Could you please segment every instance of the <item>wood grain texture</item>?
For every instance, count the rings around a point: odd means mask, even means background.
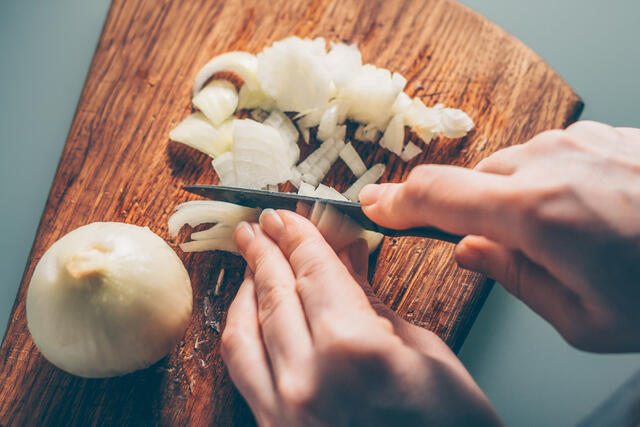
[[[401,181],[414,165],[425,162],[472,166],[497,149],[524,141],[543,130],[565,126],[578,118],[583,104],[570,88],[537,56],[511,36],[468,9],[448,0],[386,1],[349,0],[151,1],[113,1],[95,54],[27,265],[0,353],[0,425],[105,425],[190,424],[241,425],[253,423],[252,416],[228,377],[219,353],[219,335],[227,308],[239,284],[244,264],[239,258],[222,253],[180,254],[191,276],[194,289],[194,315],[184,339],[168,357],[146,370],[115,379],[88,380],[70,376],[47,363],[36,349],[28,333],[25,317],[26,289],[36,262],[53,242],[76,227],[93,221],[121,221],[148,226],[161,236],[168,239],[166,222],[176,203],[195,198],[179,189],[184,183],[216,183],[214,173],[205,155],[168,142],[168,131],[190,112],[190,86],[199,68],[214,55],[231,50],[257,52],[270,43],[290,35],[315,36],[358,43],[365,61],[403,73],[409,80],[407,91],[430,105],[440,102],[466,110],[478,127],[463,140],[434,140],[421,155],[407,164],[386,152],[373,150],[372,145],[357,144],[369,165],[382,160],[390,165],[382,181]],[[458,350],[491,286],[484,277],[458,269],[452,259],[453,245],[408,238],[386,239],[378,254],[372,283],[383,300],[406,318],[439,334],[453,348]],[[327,182],[343,190],[353,177],[340,161],[331,171]],[[226,272],[221,296],[213,296],[212,285],[222,267]]]

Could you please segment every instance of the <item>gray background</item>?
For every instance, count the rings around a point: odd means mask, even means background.
[[[109,0],[21,0],[2,0],[0,6],[0,202],[0,329],[4,329],[84,81],[109,4]],[[640,366],[638,355],[595,355],[578,352],[565,344],[551,328],[496,285],[461,352],[461,357],[508,425],[572,425]],[[640,2],[633,0],[612,0],[607,2],[591,0],[463,0],[466,4],[489,18],[526,43],[559,72],[586,102],[583,118],[627,126],[640,126],[640,12]]]

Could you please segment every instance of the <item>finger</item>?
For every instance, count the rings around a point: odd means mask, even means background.
[[[451,233],[463,235],[470,234],[481,234],[510,244],[519,240],[511,230],[516,229],[515,211],[511,202],[514,192],[511,188],[509,178],[500,175],[484,173],[459,167],[436,165],[415,167],[407,181],[401,184],[389,184],[385,186],[371,185],[365,187],[360,194],[360,200],[366,215],[380,225],[396,229],[402,229],[430,225]],[[509,222],[515,226],[509,227]]]
[[[526,154],[523,152],[522,145],[517,145],[499,150],[482,160],[473,169],[480,172],[503,175],[512,175],[526,158]]]
[[[462,267],[485,274],[503,285],[505,289],[521,300],[533,310],[563,333],[571,330],[573,321],[581,318],[583,309],[576,294],[566,288],[543,268],[534,263],[519,252],[509,249],[504,246],[479,236],[467,236],[456,247],[455,258]]]
[[[245,279],[238,291],[236,296],[228,310],[226,324],[221,337],[222,343],[221,348],[222,356],[232,380],[251,408],[252,412],[259,418],[261,413],[270,413],[276,409],[276,396],[269,364],[262,339],[258,320],[257,305],[253,276],[245,274]]]
[[[379,299],[373,290],[367,279],[368,255],[368,250],[365,240],[360,240],[355,243],[341,252],[339,256],[354,278],[362,288],[374,310],[379,315],[389,320],[392,324],[395,332],[402,340],[407,345],[422,353],[433,357],[437,355],[442,357],[442,359],[448,359],[453,354],[447,345],[436,335],[432,332],[414,325],[401,317]]]
[[[345,319],[352,319],[344,324],[345,328],[356,327],[355,317],[358,323],[368,316],[372,318],[375,314],[365,295],[336,254],[312,224],[304,218],[290,211],[264,210],[260,219],[261,227],[274,241],[288,260],[296,279],[296,285],[314,338],[321,335],[327,321],[341,322]]]
[[[640,129],[634,128],[622,127],[618,127],[620,128],[616,128],[616,130],[626,137],[640,143]]]
[[[238,226],[234,235],[235,242],[240,252],[253,272],[257,299],[258,317],[265,345],[276,379],[280,378],[286,370],[294,371],[308,362],[312,352],[312,344],[304,312],[295,288],[295,279],[289,264],[278,247],[261,229],[259,225],[243,223]]]

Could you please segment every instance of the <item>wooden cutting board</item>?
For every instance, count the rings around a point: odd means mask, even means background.
[[[365,0],[135,1],[114,0],[100,38],[19,290],[0,353],[0,425],[45,425],[108,424],[112,425],[189,424],[241,425],[254,423],[251,414],[228,377],[219,353],[219,338],[227,308],[241,280],[244,263],[237,257],[222,253],[180,254],[191,276],[194,290],[194,314],[185,338],[168,357],[148,369],[124,377],[90,381],[68,375],[46,362],[32,342],[25,322],[25,292],[35,264],[52,242],[81,225],[96,221],[121,221],[147,226],[174,245],[167,235],[167,220],[176,204],[195,197],[180,190],[184,183],[216,183],[208,158],[186,147],[168,142],[168,131],[190,112],[190,94],[193,78],[201,66],[214,55],[231,50],[259,51],[270,43],[290,35],[315,36],[358,43],[365,61],[402,73],[408,80],[407,92],[431,105],[439,102],[466,110],[478,125],[465,139],[435,139],[420,156],[407,164],[392,155],[362,144],[368,166],[381,160],[389,164],[382,181],[401,181],[417,163],[432,162],[471,167],[497,149],[524,141],[541,131],[566,126],[578,118],[583,104],[570,88],[535,54],[511,36],[462,5],[446,0],[369,1]],[[452,258],[453,245],[410,238],[386,239],[377,257],[373,285],[383,300],[404,317],[439,334],[455,351],[459,348],[492,285],[485,277],[459,269]],[[353,178],[341,161],[331,171],[327,182],[343,190]],[[226,270],[221,296],[214,295],[212,286],[221,268]]]

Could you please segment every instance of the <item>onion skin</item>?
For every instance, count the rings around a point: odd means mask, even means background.
[[[92,378],[117,376],[148,367],[169,353],[183,336],[189,322],[192,310],[192,292],[188,273],[175,253],[162,239],[147,228],[123,223],[92,223],[72,231],[53,244],[45,253],[36,266],[29,285],[26,304],[27,323],[36,346],[52,364],[74,375]]]

